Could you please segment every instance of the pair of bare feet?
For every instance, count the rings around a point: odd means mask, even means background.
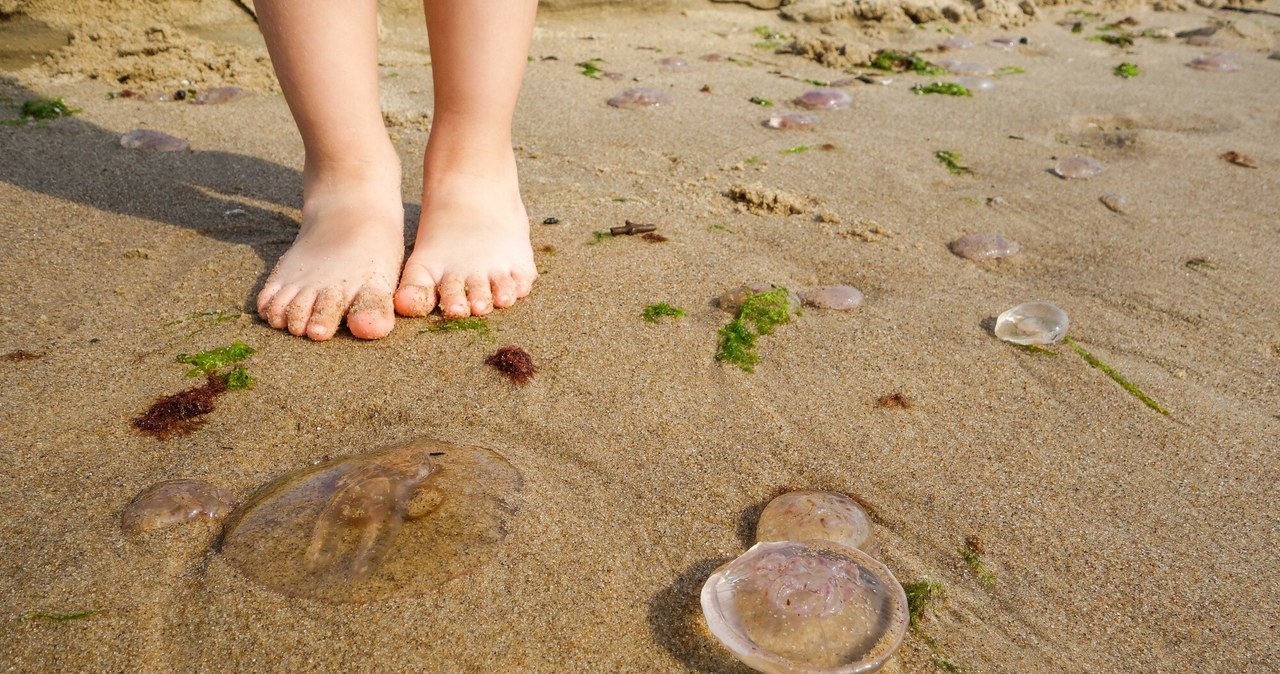
[[[506,308],[529,293],[537,274],[530,245],[528,219],[519,191],[515,160],[509,144],[490,148],[454,147],[434,136],[426,152],[421,216],[412,255],[405,262],[400,163],[389,141],[382,148],[332,160],[308,159],[304,169],[304,199],[301,228],[291,248],[282,256],[258,297],[258,314],[273,327],[318,341],[332,339],[344,318],[352,335],[368,340],[384,337],[394,328],[395,316],[425,316],[438,306],[445,317],[485,316],[495,308]]]

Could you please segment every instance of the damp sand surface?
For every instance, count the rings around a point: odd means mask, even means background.
[[[284,101],[262,77],[251,41],[213,42],[219,32],[188,32],[172,54],[229,54],[251,69],[243,82],[208,69],[190,87],[245,86],[256,95],[214,106],[107,98],[113,90],[174,92],[183,67],[141,69],[129,85],[83,75],[91,49],[63,75],[38,67],[6,75],[0,114],[11,118],[32,94],[65,98],[75,117],[0,130],[0,352],[40,355],[1,361],[0,592],[4,613],[0,660],[20,671],[146,671],[367,669],[380,662],[423,671],[570,672],[743,672],[701,627],[697,591],[711,571],[745,551],[758,509],[782,487],[852,493],[871,515],[881,561],[906,583],[928,576],[947,590],[921,627],[949,661],[970,672],[1264,671],[1280,660],[1272,624],[1280,609],[1274,565],[1280,363],[1274,205],[1280,160],[1275,18],[1268,14],[1130,11],[1142,28],[1194,29],[1226,17],[1252,38],[1218,31],[1242,69],[1214,74],[1185,66],[1206,48],[1140,38],[1131,54],[1056,25],[1060,9],[1025,27],[969,27],[966,60],[1025,69],[972,99],[911,95],[926,78],[895,72],[889,85],[850,85],[851,109],[824,111],[814,131],[788,135],[760,124],[814,85],[851,76],[807,59],[755,48],[757,24],[819,36],[818,29],[741,7],[705,6],[686,15],[541,17],[514,130],[527,205],[542,275],[530,297],[485,319],[492,333],[421,331],[435,319],[402,319],[388,339],[310,344],[241,315],[297,228],[302,150]],[[524,477],[521,508],[485,565],[436,587],[350,607],[287,596],[250,580],[216,550],[221,524],[202,520],[131,539],[119,530],[120,510],[148,485],[172,478],[204,479],[243,499],[283,474],[421,435],[498,450]],[[764,280],[794,289],[850,284],[867,296],[858,312],[808,311],[760,342],[754,375],[716,362],[717,332],[730,318],[711,303],[724,289]],[[174,357],[240,340],[253,347],[254,389],[227,392],[194,433],[157,442],[129,425],[154,400],[192,386]],[[425,124],[432,78],[417,26],[388,17],[381,63],[383,102],[406,173],[404,200],[416,214]],[[1050,301],[1071,314],[1071,337],[1170,411],[1163,418],[1072,354],[1055,358],[1005,345],[988,332],[998,312],[1028,300]],[[669,95],[672,105],[632,112],[607,106],[623,84],[584,76],[574,64],[591,60]],[[1000,232],[1024,247],[1019,264],[975,265],[950,253],[948,242],[981,231]],[[871,48],[927,49],[947,34],[881,25],[873,36],[836,23],[823,38]],[[484,360],[504,344],[519,344],[537,364],[537,377],[514,387]],[[191,152],[143,154],[119,148],[119,135],[142,127],[189,140]],[[933,672],[934,650],[914,631],[884,672]],[[753,209],[726,196],[737,185],[792,197],[802,209]],[[1108,168],[1090,180],[1062,180],[1047,170],[1069,156],[1092,156]],[[584,245],[625,220],[656,224],[668,241],[658,246],[624,235]],[[679,321],[645,324],[642,309],[659,301],[687,310]],[[960,555],[968,536],[981,537],[987,586]],[[953,176],[934,157],[940,148],[957,152],[975,175]],[[1138,62],[1143,75],[1124,81],[1111,73],[1119,61]],[[1031,41],[1006,51],[986,42],[1010,33]],[[1227,150],[1254,157],[1257,170],[1222,161]],[[1109,192],[1128,198],[1119,214],[1098,201]],[[684,57],[688,70],[662,71],[664,56]],[[92,612],[72,621],[23,617]],[[253,25],[230,12],[231,33]],[[896,393],[911,406],[876,406]]]

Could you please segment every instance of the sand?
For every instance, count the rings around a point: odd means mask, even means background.
[[[1254,12],[1129,10],[1141,29],[1228,23],[1207,47],[1144,38],[1124,51],[1058,25],[1067,8],[1050,9],[1013,31],[982,23],[796,24],[738,5],[700,5],[680,14],[641,17],[607,12],[541,17],[515,127],[530,219],[542,276],[530,297],[489,319],[494,337],[421,331],[435,319],[402,319],[386,340],[313,343],[270,329],[251,314],[255,292],[297,228],[301,146],[273,82],[247,81],[255,96],[214,107],[108,98],[127,86],[161,92],[184,85],[160,67],[127,85],[87,72],[105,64],[58,55],[5,75],[1,117],[35,94],[61,96],[81,113],[42,125],[0,127],[0,349],[39,357],[0,359],[0,604],[0,663],[10,671],[136,671],[743,672],[702,626],[695,594],[711,570],[745,550],[761,503],[785,486],[850,491],[872,507],[883,562],[905,583],[931,577],[947,592],[885,671],[934,672],[943,658],[969,672],[1277,671],[1280,576],[1276,570],[1280,419],[1280,224],[1280,61],[1274,60],[1280,5],[1271,0]],[[494,447],[524,474],[523,504],[504,546],[476,572],[425,594],[354,606],[282,597],[252,584],[215,552],[216,522],[126,537],[119,510],[150,483],[179,477],[208,480],[242,497],[290,469],[424,435]],[[853,108],[825,113],[814,132],[776,132],[760,123],[815,81],[848,76],[805,58],[753,47],[759,25],[862,47],[931,48],[954,29],[980,44],[958,58],[1026,70],[969,99],[910,94],[916,75],[851,88]],[[853,313],[811,310],[763,340],[753,375],[714,361],[718,330],[730,318],[711,303],[726,288],[762,280],[800,289],[841,282],[863,290],[867,302]],[[129,425],[155,399],[191,385],[174,356],[239,340],[252,345],[253,390],[228,392],[196,433],[160,442]],[[383,101],[406,171],[404,197],[413,223],[432,86],[419,26],[393,16],[384,22]],[[1029,300],[1050,300],[1071,314],[1071,335],[1170,411],[1160,416],[1061,345],[1056,358],[1024,352],[991,336],[992,317]],[[181,30],[184,59],[214,47],[254,65],[263,51],[244,12]],[[1021,259],[978,265],[950,254],[949,241],[976,231],[997,231],[1023,245]],[[526,387],[505,381],[483,361],[505,343],[532,353],[539,372]],[[188,139],[191,152],[150,155],[120,148],[119,135],[142,126]],[[615,110],[603,102],[625,86],[660,86],[675,102],[657,110]],[[657,224],[665,244],[623,236],[586,246],[594,233],[627,220]],[[1049,173],[1057,158],[1083,154],[1104,163],[1104,174],[1067,182]],[[791,216],[752,208],[728,197],[735,186],[803,205]],[[1198,55],[1237,50],[1240,72],[1204,73],[1184,65]],[[960,556],[966,536],[980,536],[994,583],[984,584]],[[688,313],[653,326],[639,316],[650,303],[669,302]],[[627,80],[589,79],[574,64],[594,57]],[[974,174],[953,176],[934,157],[953,150]],[[1006,33],[1030,38],[1009,52],[983,44]],[[1142,75],[1125,81],[1111,73],[1121,61],[1139,63]],[[691,69],[664,73],[657,59],[684,55]],[[203,89],[243,74],[203,69]],[[1252,170],[1220,159],[1229,150],[1256,158]],[[1128,197],[1122,214],[1098,202],[1108,192]],[[217,309],[239,317],[217,323],[187,317]],[[58,622],[35,614],[92,612],[89,617]]]

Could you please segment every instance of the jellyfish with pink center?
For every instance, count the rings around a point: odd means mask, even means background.
[[[806,92],[793,100],[796,105],[803,108],[813,110],[832,110],[849,108],[853,102],[851,96],[843,90],[830,88],[818,88]]]

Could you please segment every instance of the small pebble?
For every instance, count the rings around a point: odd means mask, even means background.
[[[864,303],[864,294],[856,288],[845,285],[831,285],[799,293],[804,304],[818,308],[842,311],[846,311],[859,308]]]
[[[1280,51],[1275,51],[1277,52],[1273,52],[1267,57],[1269,58],[1267,59],[1280,61]]]
[[[941,46],[946,49],[968,49],[973,47],[974,45],[973,41],[963,36],[952,36],[942,42]]]
[[[997,233],[972,233],[953,241],[950,245],[950,249],[956,256],[975,261],[1005,258],[1019,254],[1021,250],[1020,244]]]
[[[188,150],[189,146],[187,141],[161,132],[145,129],[135,129],[121,136],[119,141],[121,146],[127,149],[134,149],[161,152],[175,152]]]
[[[765,122],[765,126],[775,129],[788,130],[812,130],[818,121],[818,116],[805,113],[786,113],[784,114],[776,114],[772,116]]]
[[[1258,162],[1252,157],[1246,154],[1236,151],[1229,151],[1220,155],[1222,159],[1230,163],[1247,168],[1258,169]]]
[[[1088,157],[1071,157],[1060,159],[1053,170],[1055,174],[1064,179],[1086,179],[1091,178],[1103,172],[1104,168],[1102,164]]]
[[[811,90],[794,99],[794,103],[799,106],[810,110],[825,109],[845,109],[851,106],[852,99],[848,93],[838,89],[823,88]]]
[[[1224,52],[1215,54],[1203,56],[1197,58],[1187,64],[1191,68],[1204,71],[1215,72],[1229,72],[1241,70],[1241,67],[1234,59],[1232,54]]]
[[[547,225],[552,225],[559,224],[560,220],[555,217],[548,217],[544,219],[542,224]]]
[[[1100,202],[1107,208],[1113,212],[1118,213],[1124,213],[1127,205],[1127,198],[1123,195],[1116,193],[1106,193],[1099,198]]]
[[[224,86],[201,91],[197,93],[192,101],[194,104],[207,105],[221,104],[239,99],[249,95],[249,91],[240,87],[228,86]]]
[[[671,100],[664,92],[647,88],[630,88],[607,100],[609,105],[616,108],[633,109],[671,105]]]

